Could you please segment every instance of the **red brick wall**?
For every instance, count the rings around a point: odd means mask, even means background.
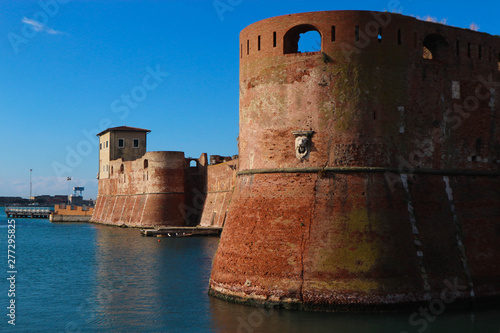
[[[123,162],[121,159],[109,162],[113,172],[108,179],[99,179],[98,197],[95,210],[91,221],[108,224],[134,226],[181,226],[186,224],[184,217],[185,193],[185,175],[186,161],[182,152],[148,152],[141,159]],[[145,168],[144,160],[147,160],[147,168]],[[120,172],[122,164],[124,169]]]
[[[227,213],[235,184],[237,171],[238,171],[238,159],[223,163],[208,166],[207,179],[207,193],[202,215],[200,225],[205,226],[211,226],[222,227],[225,223],[227,217]]]
[[[358,11],[334,11],[281,16],[254,23],[240,33],[240,95],[239,174],[231,201],[210,281],[211,292],[222,297],[292,304],[308,308],[326,307],[332,309],[359,306],[399,305],[439,298],[447,280],[461,283],[460,301],[500,296],[500,269],[494,265],[500,261],[500,130],[498,54],[500,50],[500,37],[423,21],[397,14]],[[284,35],[292,28],[302,24],[315,25],[322,37],[322,53],[284,54]],[[293,131],[314,131],[309,159],[300,161],[295,155]],[[432,60],[422,58],[424,43],[434,51]],[[355,26],[359,28],[360,41],[355,41]],[[382,42],[376,38],[379,26],[382,30]],[[330,36],[335,25],[335,42]],[[261,51],[256,45],[261,35]],[[273,48],[273,31],[277,42]]]

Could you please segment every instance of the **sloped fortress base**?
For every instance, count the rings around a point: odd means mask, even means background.
[[[396,14],[358,11],[332,11],[281,16],[257,22],[242,31],[240,37],[240,106],[239,171],[209,283],[210,295],[238,302],[313,310],[395,310],[421,303],[439,301],[450,307],[498,301],[500,294],[500,117],[498,97],[500,37],[422,21]],[[300,34],[312,30],[321,33],[321,52],[296,53]]]
[[[493,198],[498,195],[498,181],[488,177],[469,181],[461,176],[415,175],[407,191],[403,182],[392,192],[388,190],[384,173],[332,173],[324,175],[313,173],[294,173],[240,176],[234,200],[231,205],[231,214],[222,236],[210,283],[211,294],[241,302],[277,305],[294,308],[338,310],[397,310],[402,306],[441,298],[443,293],[453,306],[468,304],[474,300],[498,296],[498,267],[493,263],[499,259],[498,234],[498,211],[499,201]],[[473,215],[464,214],[473,208]]]

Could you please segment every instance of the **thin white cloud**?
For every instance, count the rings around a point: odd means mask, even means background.
[[[23,16],[22,23],[24,23],[32,26],[35,30],[36,31],[40,32],[41,31],[54,35],[59,34],[63,34],[63,32],[55,30],[39,22],[32,19],[29,19]]]

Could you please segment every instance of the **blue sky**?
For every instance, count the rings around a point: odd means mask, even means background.
[[[397,7],[402,14],[422,17],[431,16],[450,25],[467,28],[472,23],[479,25],[479,31],[500,35],[498,20],[500,5],[497,0],[477,3],[469,1],[379,0],[339,1],[206,0],[152,1],[70,1],[66,0],[16,1],[0,0],[0,148],[2,152],[0,163],[0,196],[29,196],[29,170],[33,168],[33,194],[68,194],[70,186],[86,186],[85,198],[97,196],[98,151],[96,133],[107,127],[125,125],[150,129],[148,151],[165,150],[184,151],[186,156],[197,157],[202,153],[225,155],[237,155],[238,117],[238,37],[241,30],[251,23],[274,16],[300,12],[344,9],[385,11]],[[148,81],[148,90],[144,88],[144,78],[152,72],[156,72],[156,81]],[[134,93],[138,101],[126,102],[126,96]],[[71,183],[65,179],[72,176]]]

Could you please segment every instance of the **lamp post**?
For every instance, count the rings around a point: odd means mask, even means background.
[[[31,203],[32,197],[32,169],[30,169],[30,193],[29,200]]]
[[[70,199],[70,185],[71,177],[67,177],[68,185],[68,204],[71,204]]]

